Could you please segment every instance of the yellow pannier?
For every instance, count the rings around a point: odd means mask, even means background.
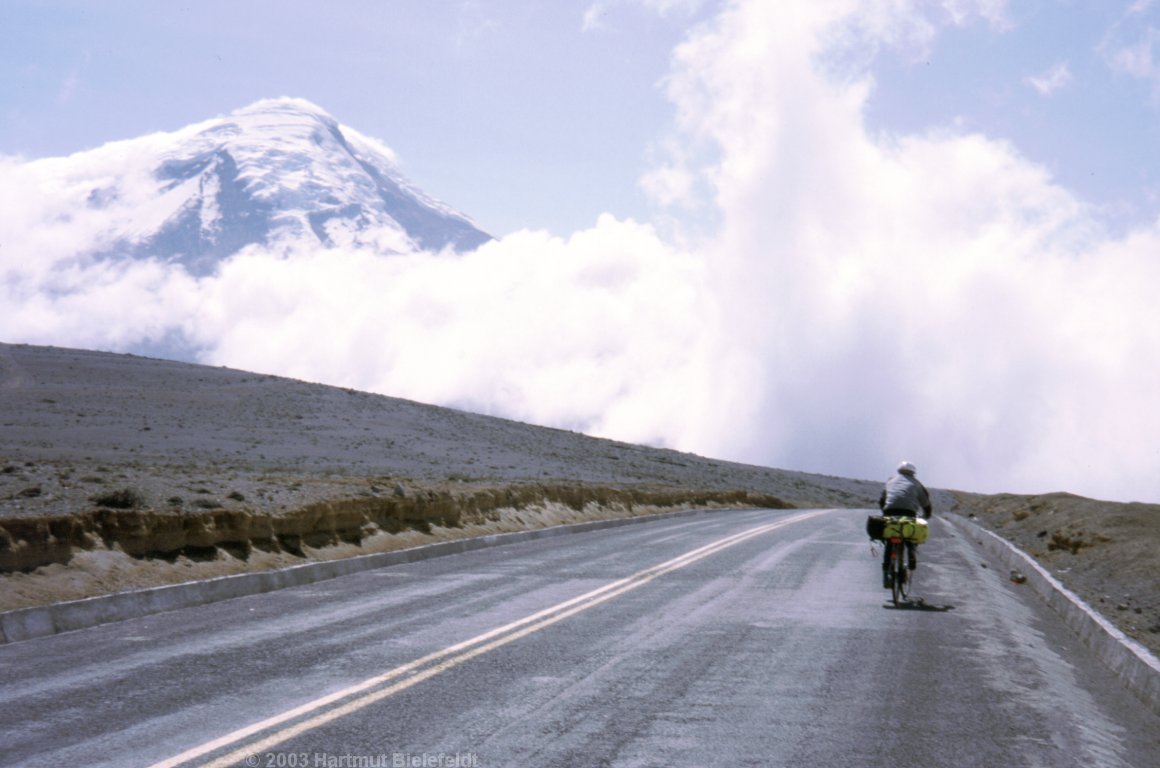
[[[927,541],[929,530],[927,520],[907,517],[886,517],[882,535],[883,539],[898,538],[917,544],[921,544]]]

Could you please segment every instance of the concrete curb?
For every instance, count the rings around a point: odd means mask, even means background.
[[[1147,649],[1126,635],[1064,586],[1034,559],[998,535],[959,515],[945,513],[944,518],[977,543],[986,552],[995,557],[1006,567],[1018,570],[1027,577],[1026,583],[1048,604],[1111,671],[1156,714],[1160,715],[1160,661]]]
[[[22,641],[165,612],[327,580],[368,570],[520,542],[722,510],[687,509],[673,512],[562,525],[530,530],[459,539],[394,551],[294,566],[288,568],[227,576],[160,587],[142,589],[0,613],[0,644]]]

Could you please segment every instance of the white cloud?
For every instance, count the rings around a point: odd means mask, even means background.
[[[68,74],[66,78],[62,81],[57,94],[57,101],[59,105],[67,105],[73,102],[81,86],[81,80],[80,75],[74,71]]]
[[[659,158],[656,165],[641,177],[640,186],[651,199],[663,206],[674,206],[691,207],[696,205],[698,180],[688,166],[688,160],[684,157],[681,147],[671,141],[661,143],[663,148],[654,153]]]
[[[814,33],[821,35],[819,40],[810,42],[826,52],[829,66],[854,71],[866,67],[880,49],[886,48],[901,52],[913,61],[928,58],[941,30],[948,26],[965,26],[980,21],[1000,31],[1012,26],[1007,13],[1007,0],[822,0],[812,4],[803,3],[770,7],[771,14],[789,19],[804,19],[807,15],[818,23]]]
[[[466,48],[500,28],[500,24],[477,0],[463,0],[458,8],[454,41],[457,49],[462,49]]]
[[[202,316],[197,332],[209,362],[272,371],[527,420],[644,441],[663,442],[674,438],[670,414],[680,409],[704,346],[701,265],[688,255],[673,252],[649,227],[604,216],[594,227],[565,240],[540,232],[518,232],[463,256],[410,255],[384,258],[363,250],[302,250],[283,257],[254,248],[230,261],[218,276],[201,282]]]
[[[637,4],[663,17],[676,12],[690,14],[695,12],[705,5],[706,0],[596,0],[586,8],[582,18],[582,31],[590,31],[606,27],[605,18],[616,5]]]
[[[520,231],[465,255],[417,253],[388,256],[359,245],[330,248],[291,243],[275,248],[249,247],[223,263],[216,274],[194,279],[177,265],[75,255],[95,229],[82,218],[65,216],[76,196],[64,188],[38,214],[0,220],[0,302],[6,307],[3,340],[121,350],[137,349],[182,333],[204,362],[287,375],[654,444],[672,444],[685,439],[686,426],[672,414],[694,414],[709,396],[692,385],[703,377],[713,311],[700,287],[705,283],[703,262],[661,240],[651,227],[603,215],[594,226],[564,239],[541,232]],[[53,218],[59,244],[49,248],[31,231]]]
[[[934,481],[990,490],[1071,488],[1110,496],[1160,494],[1150,436],[1160,424],[1151,406],[1148,383],[1160,377],[1153,310],[1142,286],[1153,284],[1160,267],[1148,253],[1160,245],[1160,232],[1148,229],[1122,241],[1104,237],[1079,202],[1010,146],[979,135],[948,133],[880,138],[867,135],[861,115],[869,89],[863,80],[834,81],[819,73],[818,58],[832,50],[834,23],[848,23],[846,3],[814,3],[773,10],[767,4],[737,3],[715,25],[681,47],[670,91],[690,139],[715,143],[721,156],[708,171],[725,221],[711,256],[733,348],[721,357],[746,378],[735,385],[746,408],[733,419],[756,427],[704,436],[714,452],[779,465],[866,476],[903,455],[924,457]],[[1114,298],[1110,288],[1125,279],[1131,284]]]
[[[1069,83],[1073,79],[1067,62],[1060,62],[1038,75],[1026,77],[1025,82],[1041,95],[1046,96],[1051,95]]]
[[[1126,10],[1122,17],[1106,32],[1098,48],[1110,68],[1115,72],[1151,82],[1160,95],[1160,57],[1156,54],[1160,45],[1160,18],[1156,18],[1157,3],[1152,0],[1139,0]]]
[[[610,7],[610,0],[599,0],[590,5],[585,11],[582,18],[582,31],[590,31],[604,27],[604,16],[607,14]]]
[[[1155,50],[1160,40],[1160,30],[1149,27],[1134,41],[1117,48],[1110,54],[1110,62],[1113,69],[1129,75],[1143,79],[1155,79],[1160,72],[1158,68],[1160,62],[1156,61]]]

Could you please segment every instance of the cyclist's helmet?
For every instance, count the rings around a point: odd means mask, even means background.
[[[915,465],[908,461],[902,461],[896,470],[900,473],[914,475],[917,471]]]

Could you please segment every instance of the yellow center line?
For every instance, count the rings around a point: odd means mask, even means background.
[[[204,743],[154,765],[149,768],[171,768],[242,741],[257,734],[314,712],[351,697],[358,696],[343,704],[277,731],[264,738],[206,764],[207,768],[225,768],[297,736],[352,713],[479,656],[546,628],[563,620],[649,583],[662,575],[687,566],[758,535],[823,514],[825,509],[796,515],[729,536],[517,620],[392,669],[384,673]],[[404,679],[382,688],[378,687],[405,675]]]

